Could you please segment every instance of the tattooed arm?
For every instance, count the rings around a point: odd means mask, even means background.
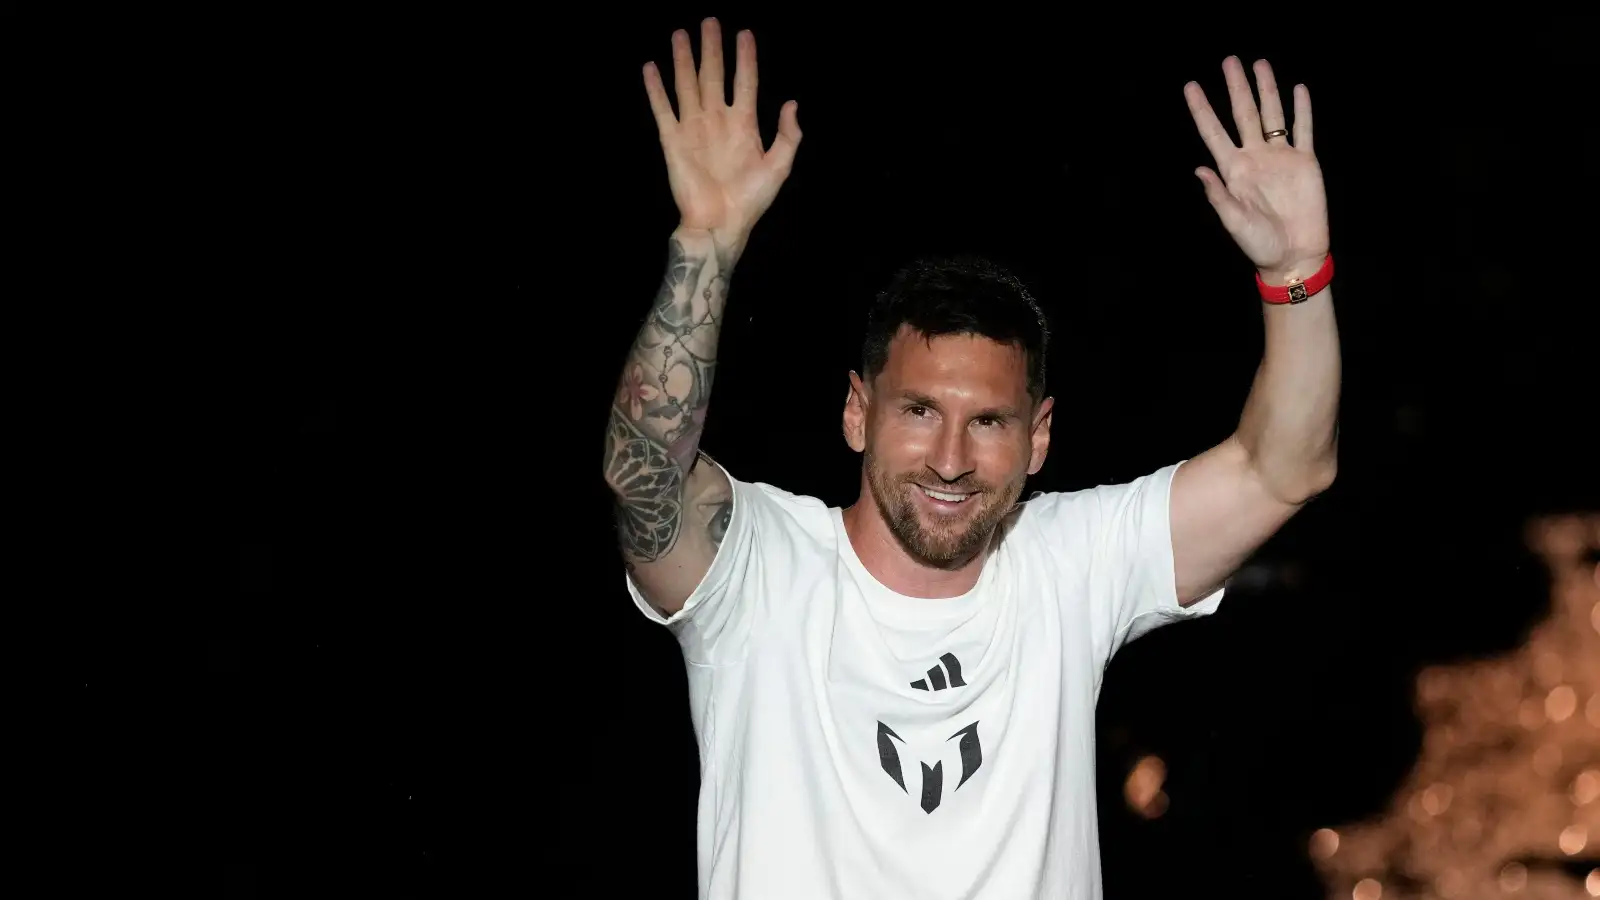
[[[699,446],[715,368],[717,346],[728,282],[739,249],[719,244],[711,234],[680,228],[672,236],[663,284],[627,358],[611,412],[606,445],[606,479],[615,494],[618,534],[624,559],[640,592],[668,616],[680,609],[711,566],[732,513],[732,488],[722,470],[700,459]]]
[[[605,452],[605,478],[615,494],[621,549],[637,589],[668,616],[682,609],[713,564],[732,517],[733,488],[720,468],[700,457],[699,445],[715,368],[716,352],[729,278],[746,239],[788,175],[801,137],[793,100],[780,109],[778,134],[764,151],[756,117],[756,65],[754,37],[747,31],[740,32],[733,104],[727,103],[720,25],[710,17],[702,22],[702,60],[697,73],[687,32],[673,33],[674,83],[679,110],[675,115],[655,63],[646,63],[643,74],[681,221],[671,240],[664,282],[629,354],[610,415]]]

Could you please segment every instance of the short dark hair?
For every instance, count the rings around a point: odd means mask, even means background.
[[[949,335],[975,335],[1022,348],[1025,354],[1028,392],[1036,406],[1045,396],[1046,357],[1049,335],[1048,318],[1022,282],[1005,268],[985,258],[969,255],[923,257],[901,268],[877,296],[869,311],[863,350],[863,376],[869,380],[885,368],[891,341],[904,325],[927,338]]]

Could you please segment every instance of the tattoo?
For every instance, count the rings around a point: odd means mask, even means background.
[[[668,265],[654,304],[639,335],[631,360],[643,372],[654,370],[653,404],[641,414],[660,421],[662,442],[686,473],[694,460],[715,375],[717,343],[731,262],[722,248],[712,248],[710,253],[689,254],[677,238],[670,243]]]
[[[733,506],[733,498],[729,498],[712,505],[713,513],[707,525],[709,535],[713,545],[719,547],[726,535],[730,525]]]
[[[607,462],[606,479],[618,496],[616,507],[618,534],[626,561],[651,562],[664,556],[675,545],[681,525],[683,473],[656,442],[647,437],[614,408],[611,414],[606,446]]]
[[[606,476],[618,497],[619,528],[625,559],[647,562],[661,558],[674,547],[681,527],[683,489],[697,456],[716,367],[716,350],[733,258],[731,252],[709,240],[674,236],[669,247],[667,266],[660,289],[629,354],[613,406],[607,441]]]

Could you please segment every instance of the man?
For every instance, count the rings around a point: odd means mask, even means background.
[[[628,588],[643,613],[673,630],[685,655],[702,764],[698,836],[699,895],[718,898],[1100,897],[1092,727],[1102,672],[1118,647],[1156,626],[1214,611],[1229,573],[1334,478],[1339,366],[1323,183],[1312,150],[1309,94],[1296,86],[1292,143],[1270,67],[1256,62],[1259,110],[1239,60],[1223,63],[1242,146],[1234,147],[1197,84],[1185,86],[1190,109],[1218,167],[1196,171],[1223,223],[1258,268],[1267,352],[1234,435],[1198,457],[1124,484],[1018,499],[1048,451],[1053,403],[1043,389],[1047,331],[1040,309],[1017,280],[982,260],[926,260],[899,273],[872,310],[861,373],[852,373],[842,420],[847,444],[864,456],[859,499],[847,510],[732,477],[698,449],[731,273],[752,228],[786,179],[801,139],[794,102],[784,105],[774,143],[764,150],[755,119],[755,42],[740,32],[731,104],[727,103],[719,25],[705,21],[698,72],[686,32],[673,34],[676,115],[653,64],[643,72],[680,215],[662,288],[625,365],[607,433],[605,475],[615,493]]]

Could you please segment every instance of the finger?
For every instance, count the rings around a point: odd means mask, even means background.
[[[1312,153],[1313,141],[1313,122],[1311,102],[1308,88],[1303,85],[1296,85],[1293,91],[1295,113],[1294,114],[1294,146],[1298,149]]]
[[[1243,224],[1245,217],[1244,209],[1228,191],[1224,183],[1214,170],[1201,166],[1194,172],[1202,183],[1208,200],[1218,215],[1223,225],[1232,233]]]
[[[736,68],[734,84],[734,107],[741,110],[754,114],[757,94],[758,74],[755,39],[751,31],[743,30],[736,35]]]
[[[727,104],[724,76],[722,37],[718,21],[714,18],[706,18],[702,24],[700,71],[701,108],[710,110],[721,108]]]
[[[1237,57],[1231,56],[1224,61],[1223,68],[1230,97],[1234,121],[1239,135],[1239,144],[1242,148],[1263,143],[1261,124],[1249,83],[1241,63]]]
[[[647,62],[644,66],[644,79],[646,92],[660,132],[664,134],[677,124],[658,69],[654,62]]]
[[[1202,88],[1196,82],[1189,82],[1184,89],[1185,97],[1194,122],[1201,137],[1216,162],[1223,166],[1223,160],[1238,149],[1233,143],[1209,103]]]
[[[1195,171],[1196,176],[1201,180],[1208,200],[1216,211],[1223,225],[1231,234],[1243,225],[1245,218],[1244,210],[1235,198],[1229,193],[1220,177],[1212,169],[1201,167]]]
[[[1256,79],[1256,87],[1259,97],[1260,127],[1263,133],[1267,133],[1285,129],[1285,119],[1280,96],[1270,64],[1265,60],[1257,60],[1254,64],[1253,68]],[[1271,139],[1288,143],[1287,135]]]
[[[678,113],[680,120],[698,112],[700,108],[698,97],[698,87],[689,35],[681,29],[673,33],[674,89],[678,104]]]
[[[771,146],[765,154],[766,162],[781,176],[786,176],[791,169],[802,135],[798,124],[797,115],[797,101],[788,101],[780,111],[778,132]]]

